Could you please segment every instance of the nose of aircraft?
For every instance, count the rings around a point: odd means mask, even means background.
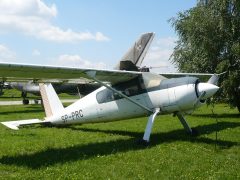
[[[205,95],[200,99],[204,99],[204,100],[212,96],[218,91],[219,87],[215,85],[208,83],[200,83],[199,82],[198,87],[199,94],[201,94],[205,92]]]

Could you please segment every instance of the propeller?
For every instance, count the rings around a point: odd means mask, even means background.
[[[206,91],[203,91],[198,97],[194,103],[194,108],[195,110],[200,103],[204,103],[206,101],[202,99],[206,94]]]
[[[203,83],[198,80],[196,81],[195,86],[195,90],[197,98],[193,105],[194,106],[194,110],[199,105],[202,103],[204,103],[207,98],[211,97],[218,91],[219,87],[215,85],[217,83],[218,77],[215,75],[213,75],[209,80],[208,82],[204,83]]]

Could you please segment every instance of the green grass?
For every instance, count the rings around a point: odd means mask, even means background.
[[[13,89],[6,89],[2,92],[4,92],[4,94],[0,96],[0,101],[11,101],[22,100],[21,93],[20,91]],[[29,99],[31,99],[36,98],[37,96],[30,94],[28,95]]]
[[[155,122],[152,133],[150,146],[146,147],[137,144],[136,141],[142,137],[147,122],[147,118],[141,118],[115,122],[72,126],[65,128],[35,127],[30,127],[24,128],[19,131],[9,130],[0,124],[0,179],[79,179],[235,179],[240,179],[240,116],[235,109],[230,109],[227,105],[222,104],[215,106],[214,111],[217,115],[218,125],[216,125],[216,120],[211,111],[210,107],[205,106],[196,111],[193,115],[187,117],[189,123],[199,131],[198,137],[192,137],[186,134],[177,118],[170,115],[158,116]],[[42,118],[44,114],[40,105],[31,105],[27,106],[12,106],[0,107],[0,121],[34,118]],[[216,142],[216,130],[218,132]]]
[[[18,101],[24,99],[21,96],[21,92],[15,89],[6,89],[2,92],[4,92],[4,94],[0,96],[0,101]],[[60,99],[77,99],[80,97],[77,95],[70,95],[65,93],[61,93],[59,96]],[[32,93],[28,93],[27,96],[28,99],[38,99],[41,97],[31,94]]]

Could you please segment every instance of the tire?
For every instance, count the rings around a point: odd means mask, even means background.
[[[29,100],[27,99],[25,99],[21,102],[23,102],[23,105],[28,105],[29,104]]]

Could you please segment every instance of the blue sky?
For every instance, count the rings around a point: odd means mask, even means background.
[[[119,1],[107,0],[96,0],[78,1],[70,0],[66,1],[42,0],[0,0],[0,61],[9,62],[62,65],[97,68],[104,68],[111,69],[140,35],[145,32],[156,32],[155,39],[144,61],[143,65],[154,66],[169,66],[156,71],[169,72],[177,71],[168,60],[177,39],[176,35],[168,20],[176,16],[178,12],[183,11],[195,6],[197,0],[170,0],[166,1],[154,0],[143,1],[135,0],[123,0]]]

